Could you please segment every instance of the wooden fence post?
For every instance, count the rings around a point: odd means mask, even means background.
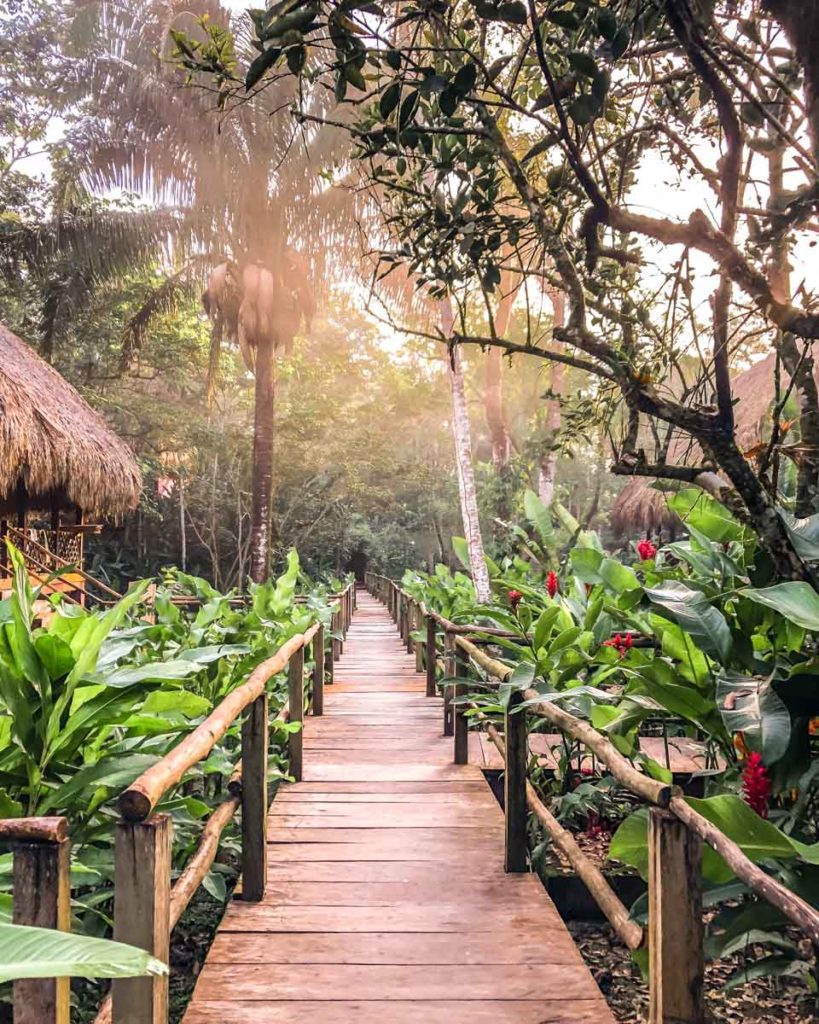
[[[673,815],[663,810],[651,808],[649,812],[649,905],[648,920],[650,1024],[701,1024],[706,1019],[703,994],[704,970],[701,872],[701,839]]]
[[[416,603],[410,598],[408,598],[406,612],[406,633],[405,640],[407,653],[413,653],[413,643],[412,634],[415,623],[415,615]]]
[[[248,707],[242,726],[242,799],[241,808],[242,848],[242,898],[246,901],[257,902],[263,900],[267,879],[266,836],[266,824],[268,805],[268,694],[262,694]]]
[[[415,666],[417,674],[424,672],[424,656],[423,658],[424,645],[422,641],[415,641],[414,645],[415,655]],[[416,610],[414,627],[416,631],[421,631],[424,624],[424,619],[420,604],[416,604]]]
[[[290,659],[289,666],[288,688],[289,696],[289,723],[297,722],[303,726],[304,710],[304,651],[303,646],[293,653]],[[303,732],[301,728],[289,734],[289,773],[297,782],[301,782],[303,771]]]
[[[425,650],[426,672],[426,697],[434,697],[436,694],[436,665],[437,657],[436,634],[436,623],[432,616],[428,615],[426,621],[426,641]]]
[[[455,639],[455,635],[446,630],[444,646],[444,677],[449,678],[454,677],[456,673],[457,655]],[[454,726],[452,718],[452,684],[446,684],[443,688],[443,736],[453,736]]]
[[[331,621],[331,630],[334,635],[331,641],[332,653],[332,658],[333,662],[337,661],[340,657],[342,652],[342,645],[340,640],[335,636],[340,630],[340,611],[333,611]]]
[[[70,841],[63,837],[50,841],[14,842],[13,847],[13,920],[15,924],[70,931]],[[13,1024],[70,1024],[70,978],[51,979],[21,979],[13,982]]]
[[[460,765],[468,764],[468,720],[461,705],[453,702],[452,707],[454,739],[454,763]],[[468,674],[468,664],[465,660],[466,656],[464,652],[460,652],[460,657],[456,657],[456,675],[460,678],[466,678]],[[453,698],[461,698],[465,693],[467,688],[465,684],[459,683],[453,687]]]
[[[524,700],[523,693],[513,691],[504,714],[504,736],[506,752],[504,779],[505,848],[505,870],[509,873],[527,872],[527,811],[526,784],[528,767],[526,717],[525,711],[514,711]]]
[[[313,715],[318,716],[323,715],[324,677],[325,654],[324,649],[324,624],[319,624],[317,631],[312,640],[314,665],[312,690],[313,694],[312,701]]]
[[[146,950],[166,964],[169,959],[172,822],[169,814],[157,814],[142,822],[119,821],[117,825],[115,847],[114,939]],[[168,979],[166,975],[161,977],[146,977],[115,979],[112,984],[112,1024],[167,1024],[169,1014]]]

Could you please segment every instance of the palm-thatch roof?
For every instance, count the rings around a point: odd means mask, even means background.
[[[772,405],[775,399],[775,354],[772,353],[732,379],[737,443],[742,451],[748,452],[770,434],[770,419]],[[667,506],[666,497],[675,490],[674,485],[663,486],[663,482],[649,477],[634,477],[628,481],[612,507],[610,522],[616,533],[624,535],[640,532],[652,532],[665,528],[671,528],[679,522]],[[702,450],[687,434],[679,434],[671,440],[667,460],[670,464],[695,465],[702,461]],[[782,385],[787,386],[789,378],[783,368]],[[819,365],[815,372],[819,384]],[[814,356],[819,355],[815,345]]]
[[[123,512],[137,505],[142,485],[139,467],[130,449],[67,381],[18,337],[0,324],[0,509],[16,505],[18,489],[24,488],[26,507],[44,509],[74,505],[85,511],[112,514]]]

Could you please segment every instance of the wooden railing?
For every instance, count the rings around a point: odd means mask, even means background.
[[[701,869],[702,843],[709,845],[752,892],[772,905],[815,944],[819,944],[819,912],[751,861],[738,845],[688,803],[679,787],[651,779],[637,770],[603,734],[532,689],[512,691],[500,729],[467,698],[473,666],[484,674],[472,687],[496,684],[510,678],[514,669],[489,656],[478,643],[511,634],[477,625],[457,625],[428,609],[389,578],[369,573],[366,579],[368,589],[386,605],[410,649],[415,642],[417,665],[426,671],[426,693],[431,696],[437,693],[438,633],[443,632],[444,733],[454,737],[454,763],[468,764],[468,714],[489,736],[504,760],[505,867],[508,872],[528,872],[528,813],[532,813],[584,883],[618,936],[631,951],[647,947],[649,960],[650,1024],[701,1024],[705,1019]],[[591,861],[544,804],[528,777],[527,714],[535,714],[591,751],[622,787],[648,805],[648,930],[634,921],[597,864]],[[412,631],[424,635],[424,643],[412,640]]]
[[[68,574],[72,577],[72,589],[80,599],[69,593],[63,595],[72,603],[85,604],[89,601],[103,605],[113,604],[120,600],[123,595],[88,573],[78,565],[71,563],[22,531],[7,525],[6,532],[8,537],[20,551],[32,575],[39,584],[46,584],[52,579],[59,580],[61,576]]]
[[[164,757],[133,782],[119,797],[120,816],[115,835],[114,939],[142,948],[167,964],[171,933],[214,863],[222,833],[241,807],[241,845],[242,899],[250,902],[263,899],[267,878],[266,837],[268,802],[269,725],[267,683],[279,673],[288,670],[288,696],[276,720],[302,723],[306,711],[322,715],[325,676],[332,682],[332,661],[338,657],[355,608],[355,587],[352,583],[339,595],[332,616],[330,644],[326,644],[323,624],[319,623],[284,643],[272,656],[256,667],[245,682],[228,694],[203,722]],[[15,922],[68,930],[70,890],[69,824],[65,818],[23,818],[0,820],[0,843],[10,844],[14,854],[13,909]],[[182,781],[187,773],[209,754],[235,721],[242,715],[241,754],[228,784],[227,795],[206,821],[197,847],[175,882],[171,884],[172,823],[170,814],[154,812],[164,796]],[[168,976],[115,979],[94,1024],[168,1024]],[[69,979],[39,979],[14,982],[14,1024],[68,1024],[70,1011]],[[303,738],[301,729],[288,733],[289,774],[299,782],[303,771]],[[305,687],[305,651],[310,648],[314,663],[310,687]]]

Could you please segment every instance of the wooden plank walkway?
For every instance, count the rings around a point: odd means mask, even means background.
[[[333,685],[326,692],[324,717],[306,720],[303,782],[282,789],[271,806],[268,837],[269,879],[265,900],[255,905],[233,900],[226,913],[184,1018],[186,1024],[454,1024],[614,1024],[614,1019],[542,885],[531,875],[503,874],[503,816],[478,766],[452,764],[452,740],[441,737],[441,701],[424,697],[424,684],[384,608],[363,590]]]

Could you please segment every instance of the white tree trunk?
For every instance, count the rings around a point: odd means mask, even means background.
[[[467,545],[472,576],[478,603],[488,603],[491,599],[491,590],[480,526],[472,454],[470,429],[463,374],[459,348],[455,346],[451,361],[447,356],[447,365],[452,401],[452,418],[457,472],[464,532]],[[449,299],[440,303],[440,314],[442,330],[447,337],[451,334],[454,322],[454,317]]]
[[[562,393],[564,366],[554,361],[551,365],[551,393],[556,396],[548,400],[546,414],[546,428],[549,441],[553,440],[561,425],[561,410],[559,397]],[[541,500],[548,508],[554,500],[557,462],[557,452],[550,448],[543,453],[539,467],[538,480],[538,493]],[[565,296],[562,292],[552,291],[550,295],[553,307],[553,327],[562,327],[565,323]]]

